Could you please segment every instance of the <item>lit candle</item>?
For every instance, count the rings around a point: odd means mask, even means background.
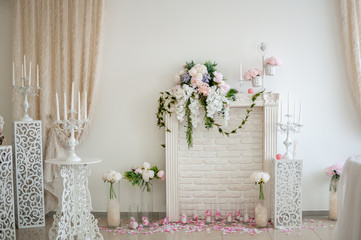
[[[290,112],[290,92],[288,92],[288,111],[287,113],[289,116]]]
[[[66,94],[64,91],[64,120],[67,120],[67,101]]]
[[[13,72],[13,76],[12,74],[13,80],[12,78],[13,82],[13,86],[15,86],[15,65],[13,61],[13,70],[12,68]]]
[[[244,79],[243,78],[242,65],[242,63],[240,63],[240,80]]]
[[[85,116],[85,120],[87,120],[87,94],[85,91],[84,98],[84,108]]]
[[[81,113],[80,104],[81,106],[80,99],[80,92],[78,92],[78,120],[82,119],[81,118],[81,116],[80,111]]]
[[[59,102],[58,95],[56,92],[56,100],[57,114],[57,119],[59,122],[60,118],[59,107]]]
[[[26,57],[24,54],[24,76],[26,79]]]
[[[72,82],[72,86],[71,97],[71,110],[74,110],[74,82]]]
[[[301,119],[302,107],[302,103],[300,100],[300,104],[299,115],[299,122],[298,120],[299,124],[301,123]]]
[[[29,87],[31,84],[31,63],[30,61],[29,68]]]
[[[41,86],[39,84],[39,65],[37,65],[37,87]]]

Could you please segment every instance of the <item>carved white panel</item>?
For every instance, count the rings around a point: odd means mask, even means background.
[[[166,184],[166,191],[167,215],[170,221],[178,221],[180,216],[179,190],[179,177],[178,140],[179,136],[178,132],[179,126],[177,118],[174,113],[172,117],[166,116],[166,123],[171,132],[166,132],[166,169],[167,173]],[[272,159],[276,154],[277,146],[277,130],[274,126],[277,120],[279,94],[275,93],[264,93],[256,100],[256,107],[264,107],[264,128],[265,130],[263,134],[264,138],[264,151],[262,159],[264,171],[270,171]],[[231,107],[249,107],[252,103],[252,94],[237,94],[236,101],[231,103]],[[271,210],[271,199],[270,191],[265,191],[267,208]]]
[[[14,201],[13,178],[12,153],[12,146],[0,146],[0,239],[14,240],[16,239],[15,230],[15,220]]]
[[[274,160],[274,164],[273,195],[273,201],[274,205],[273,212],[273,222],[275,228],[287,228],[302,227],[302,174],[303,164],[302,160],[285,160]]]
[[[38,227],[45,226],[44,201],[43,172],[42,146],[41,121],[32,121],[28,122],[15,122],[14,130],[15,146],[16,183],[17,199],[17,224],[19,228]]]

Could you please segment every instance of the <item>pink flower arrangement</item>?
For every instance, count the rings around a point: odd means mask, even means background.
[[[249,69],[246,73],[245,71],[243,78],[244,76],[244,79],[249,81],[258,76],[261,76],[262,74],[262,70],[258,69],[254,68],[256,69]]]
[[[211,89],[207,83],[201,82],[198,85],[198,92],[204,95],[205,96],[206,96],[210,93]]]
[[[325,171],[326,175],[330,177],[333,177],[335,175],[341,175],[344,164],[344,162],[338,162],[334,164],[333,165],[326,168]]]
[[[282,65],[282,61],[278,58],[274,57],[269,57],[271,58],[267,58],[265,61],[265,65],[278,66]]]

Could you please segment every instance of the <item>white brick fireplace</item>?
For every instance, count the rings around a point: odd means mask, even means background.
[[[211,205],[237,201],[250,202],[258,198],[258,189],[250,182],[249,177],[253,171],[262,170],[270,172],[271,160],[276,155],[277,139],[277,130],[273,124],[277,121],[278,111],[278,102],[279,94],[265,93],[260,96],[248,121],[242,131],[229,137],[221,135],[216,128],[208,130],[200,125],[194,130],[193,139],[194,147],[188,150],[185,134],[185,123],[179,123],[174,115],[167,118],[167,125],[171,132],[166,132],[166,168],[167,176],[166,180],[167,212],[170,221],[177,221],[181,213],[185,212],[189,214],[194,210],[203,211]],[[250,106],[252,95],[244,94],[238,94],[237,101],[231,104],[230,119],[228,129],[232,129],[239,125],[245,114],[246,109]],[[270,193],[266,187],[265,195],[270,211]]]

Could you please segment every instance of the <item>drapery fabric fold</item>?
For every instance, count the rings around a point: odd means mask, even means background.
[[[105,4],[106,0],[14,0],[13,41],[13,60],[16,66],[16,80],[21,78],[21,65],[25,53],[28,62],[32,61],[32,73],[36,73],[36,64],[39,65],[41,91],[38,97],[30,97],[30,116],[34,119],[41,119],[43,126],[44,160],[56,157],[60,157],[63,153],[63,145],[60,141],[54,128],[53,121],[56,115],[55,92],[59,94],[60,106],[63,106],[63,93],[68,94],[67,102],[69,107],[70,101],[71,85],[74,81],[76,92],[87,93],[88,98],[87,105],[87,111],[90,122],[94,113],[97,96],[97,88],[100,74]],[[62,190],[57,168],[45,164],[44,174],[46,213],[57,206],[57,198]],[[22,96],[14,95],[13,100],[13,114],[14,120],[20,120],[23,114],[22,101]],[[78,138],[81,143],[89,127],[89,123],[87,127]],[[17,81],[18,85],[22,83]]]
[[[351,87],[354,97],[359,109],[361,110],[361,5],[360,7],[361,2],[358,0],[341,0],[341,6],[342,22],[344,42],[344,48],[345,50],[347,71],[349,75],[351,82]]]

